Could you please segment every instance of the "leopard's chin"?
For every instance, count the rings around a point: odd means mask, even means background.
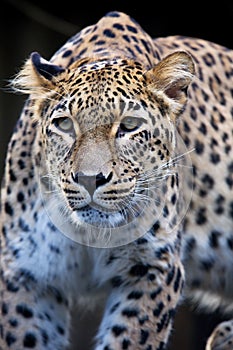
[[[107,209],[102,207],[98,205],[87,205],[80,209],[73,211],[72,215],[72,219],[74,223],[78,223],[79,225],[84,224],[90,225],[99,228],[114,228],[122,226],[128,224],[132,219],[127,211],[123,210],[119,210]]]

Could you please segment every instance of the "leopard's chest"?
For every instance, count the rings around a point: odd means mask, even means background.
[[[35,281],[39,281],[40,288],[45,288],[50,285],[66,292],[68,291],[71,299],[100,293],[107,288],[104,278],[106,273],[102,274],[102,269],[105,268],[110,250],[88,247],[78,243],[68,237],[55,226],[48,216],[46,211],[41,208],[37,213],[37,224],[31,227],[31,232],[22,232],[12,239],[12,246],[14,246],[14,250],[19,252],[16,260],[10,263],[12,271],[28,271]],[[8,251],[6,261],[10,259],[10,251]],[[25,222],[29,226],[29,222]]]

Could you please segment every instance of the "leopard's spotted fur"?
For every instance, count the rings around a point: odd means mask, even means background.
[[[172,37],[153,39],[133,20],[123,13],[113,12],[103,17],[97,24],[84,29],[68,41],[48,62],[34,52],[13,84],[15,88],[30,95],[9,144],[1,203],[1,327],[0,349],[64,350],[69,344],[70,311],[73,303],[86,298],[88,303],[106,298],[106,306],[94,346],[94,350],[118,350],[122,349],[153,350],[166,349],[177,304],[182,300],[182,289],[185,281],[184,296],[195,300],[212,310],[218,307],[231,314],[233,309],[233,288],[232,277],[233,253],[233,51],[203,40],[183,37]],[[206,349],[232,350],[232,322],[228,321],[217,328],[209,339]]]

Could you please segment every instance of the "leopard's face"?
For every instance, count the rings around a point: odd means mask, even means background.
[[[70,86],[69,77],[67,85],[63,84],[63,92],[57,92],[51,105],[51,99],[43,105],[44,113],[41,127],[44,143],[46,170],[44,175],[48,176],[52,193],[57,195],[57,200],[63,209],[72,219],[76,223],[84,222],[100,226],[114,227],[125,224],[142,214],[144,208],[149,205],[152,200],[159,201],[160,191],[155,194],[155,189],[161,187],[162,180],[172,172],[170,164],[174,151],[175,143],[175,127],[161,107],[161,101],[156,101],[148,87],[140,65],[124,62],[111,65],[102,62],[98,68],[92,64],[84,66],[72,73],[73,86]]]
[[[75,232],[79,232],[85,227],[90,227],[95,236],[96,230],[109,232],[127,226],[127,232],[137,232],[141,235],[145,233],[161,215],[168,216],[169,211],[163,200],[169,199],[174,204],[176,200],[175,190],[178,186],[173,160],[176,153],[176,119],[182,111],[187,100],[187,88],[192,79],[194,70],[192,58],[186,52],[175,52],[162,60],[150,69],[143,68],[142,64],[130,59],[114,58],[98,59],[88,58],[77,61],[66,69],[42,59],[38,53],[33,54],[16,80],[15,86],[31,94],[32,108],[31,114],[37,125],[36,137],[33,150],[35,161],[35,168],[38,175],[45,206],[51,214],[55,225],[66,225],[64,232],[75,227]],[[167,219],[170,226],[176,213]],[[170,176],[170,184],[165,183]]]

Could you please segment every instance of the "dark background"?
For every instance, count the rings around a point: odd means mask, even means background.
[[[133,1],[81,1],[83,2],[65,0],[61,2],[35,0],[31,1],[9,0],[2,0],[0,14],[0,113],[0,179],[2,176],[7,145],[13,128],[22,108],[25,97],[12,94],[7,91],[8,79],[12,78],[32,51],[37,51],[48,60],[58,48],[72,35],[87,25],[93,24],[108,11],[117,10],[125,12],[134,17],[149,34],[153,37],[167,36],[180,34],[209,40],[233,49],[233,1],[212,2],[204,1],[187,1],[183,3],[176,1],[147,1],[143,0],[137,4]],[[207,337],[217,322],[221,321],[221,317],[216,313],[209,316],[197,311],[195,307],[184,304],[179,310],[175,324],[175,328],[170,347],[171,350],[204,350],[204,345]],[[82,315],[80,337],[78,344],[82,344],[78,350],[89,350],[84,339],[90,325],[94,320],[99,318],[98,313],[95,317]],[[79,333],[75,330],[75,337]],[[76,346],[71,350],[77,350]]]

